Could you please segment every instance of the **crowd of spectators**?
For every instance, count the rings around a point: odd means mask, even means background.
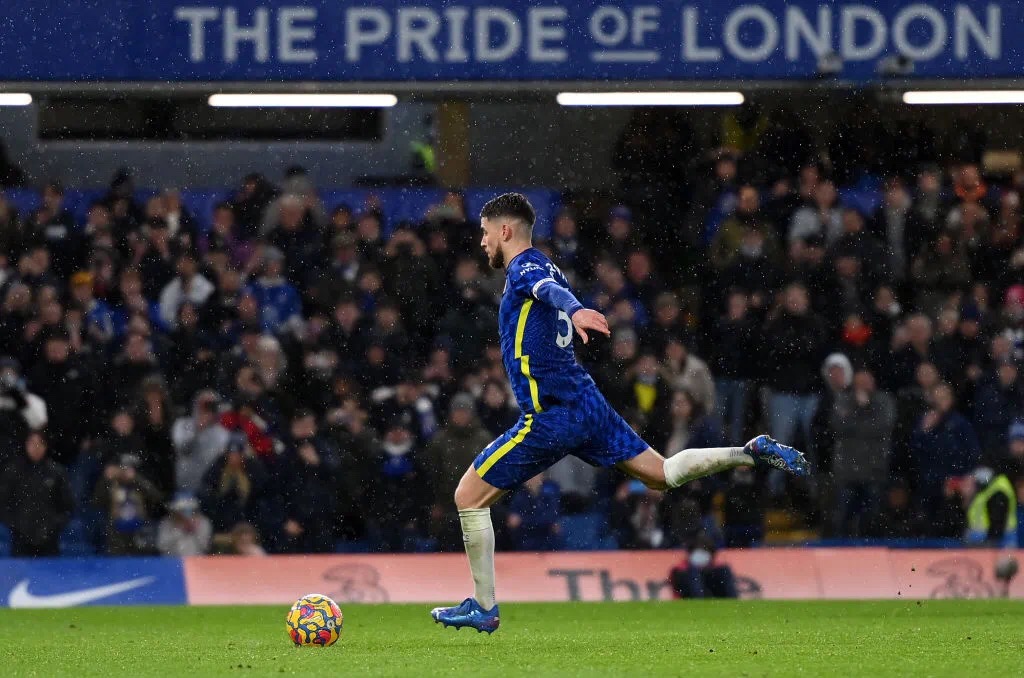
[[[388,223],[377,199],[361,205],[322,205],[311,177],[292,167],[278,187],[261,175],[246,176],[232,198],[206,215],[190,214],[174,189],[137,204],[131,174],[120,172],[80,224],[65,207],[60,184],[46,184],[38,211],[20,215],[0,192],[0,510],[16,555],[57,554],[69,523],[77,521],[91,547],[110,554],[282,553],[345,550],[430,551],[462,548],[452,497],[458,479],[477,453],[518,418],[497,345],[496,311],[503,275],[487,268],[479,246],[479,225],[458,192],[449,192],[417,222]],[[667,548],[708,540],[716,546],[757,546],[785,523],[797,534],[847,538],[946,538],[1015,544],[1017,494],[1024,498],[1024,246],[1020,202],[1024,172],[988,180],[971,158],[939,165],[881,158],[851,170],[797,134],[771,135],[773,114],[757,139],[738,134],[749,121],[726,119],[725,145],[707,155],[691,147],[678,120],[641,117],[627,129],[616,152],[622,203],[596,215],[591,202],[566,200],[539,246],[566,272],[583,304],[607,314],[613,336],[576,348],[609,400],[652,445],[668,456],[689,447],[740,444],[761,430],[807,451],[817,470],[808,482],[745,467],[664,494],[569,457],[506,498],[495,511],[500,549],[554,549],[579,545],[582,526],[601,525],[590,547]],[[836,180],[877,180],[878,207],[844,204]]]

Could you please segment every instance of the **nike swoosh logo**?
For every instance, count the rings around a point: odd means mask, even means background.
[[[84,604],[144,586],[154,581],[156,577],[148,576],[108,585],[64,593],[43,595],[36,595],[29,591],[29,579],[22,579],[11,591],[8,598],[8,606],[12,608],[60,608],[71,607]]]

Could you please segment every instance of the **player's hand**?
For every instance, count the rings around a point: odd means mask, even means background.
[[[610,336],[610,331],[607,319],[602,313],[589,309],[580,309],[572,315],[571,320],[576,331],[580,336],[585,344],[589,342],[588,330],[592,330]]]

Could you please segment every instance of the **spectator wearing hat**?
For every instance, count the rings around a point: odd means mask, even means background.
[[[272,246],[264,250],[261,275],[245,289],[254,295],[260,308],[261,323],[264,331],[273,334],[279,334],[285,332],[298,332],[302,323],[302,306],[300,294],[296,288],[283,277],[285,260],[284,253]]]
[[[112,312],[105,302],[95,299],[93,292],[94,275],[87,271],[80,271],[71,276],[70,284],[71,304],[83,314],[83,327],[86,341],[98,349],[102,349],[113,340],[115,335],[113,317]]]
[[[1024,479],[1024,420],[1016,419],[1008,426],[1007,436],[1007,447],[1005,451],[998,459],[994,465],[997,471],[1004,473],[1015,483],[1020,479]]]
[[[997,472],[989,466],[980,466],[964,478],[964,493],[967,528],[965,535],[965,541],[970,544],[1004,548],[1017,548],[1017,498],[1015,489],[1006,475]]]
[[[187,300],[199,308],[208,300],[215,290],[214,285],[198,271],[197,263],[194,254],[186,250],[177,257],[177,276],[164,287],[160,294],[159,304],[161,317],[167,327],[173,328],[176,324],[179,306]]]
[[[22,443],[24,452],[0,470],[0,521],[8,526],[12,534],[12,555],[16,557],[37,556],[55,556],[59,554],[59,536],[70,520],[74,504],[71,488],[64,467],[48,458],[47,439],[41,431],[30,431]]]
[[[168,505],[169,514],[160,521],[157,530],[157,549],[163,555],[175,557],[186,557],[204,555],[209,552],[212,536],[212,525],[209,519],[201,513],[199,501],[194,495],[186,493],[178,493]]]
[[[425,449],[425,470],[430,476],[429,485],[434,493],[431,510],[430,533],[439,539],[445,550],[455,550],[461,546],[461,539],[454,529],[457,524],[452,515],[452,497],[463,474],[476,457],[491,441],[493,436],[480,425],[475,413],[476,403],[472,395],[463,392],[455,395],[451,401],[447,423],[431,440]]]
[[[633,214],[631,209],[624,205],[619,205],[612,208],[609,212],[605,229],[605,235],[599,245],[602,257],[610,259],[618,266],[624,266],[629,253],[639,248],[639,242],[634,231]]]
[[[45,401],[39,396],[29,390],[21,374],[20,366],[17,360],[9,356],[0,356],[0,468],[4,467],[15,455],[14,451],[21,446],[28,432],[42,430],[47,422],[47,409]]]

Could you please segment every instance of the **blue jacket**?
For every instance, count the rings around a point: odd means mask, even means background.
[[[957,412],[951,412],[938,422],[931,431],[923,431],[920,420],[912,434],[910,442],[911,452],[917,464],[919,480],[919,491],[924,499],[933,499],[939,497],[942,492],[942,485],[946,478],[967,474],[978,465],[980,457],[980,445],[974,429],[968,420]]]
[[[276,333],[287,323],[301,314],[301,298],[296,288],[284,279],[271,280],[264,278],[260,278],[247,286],[247,292],[253,294],[259,305],[261,312],[262,326],[265,331]]]

